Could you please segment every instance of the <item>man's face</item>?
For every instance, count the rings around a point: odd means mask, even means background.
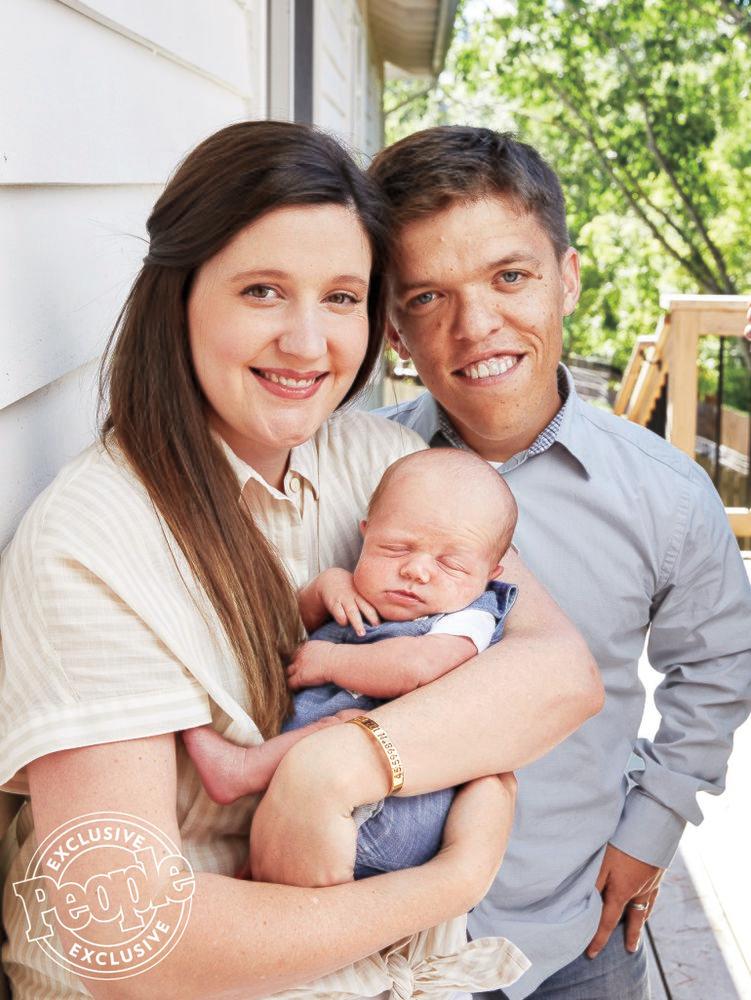
[[[403,357],[411,356],[424,383],[449,414],[467,443],[486,458],[502,459],[510,456],[496,453],[498,442],[513,442],[514,449],[529,446],[559,408],[556,372],[561,353],[563,316],[573,311],[579,295],[578,255],[572,248],[558,261],[550,238],[533,214],[520,214],[510,200],[497,195],[469,202],[460,202],[431,217],[408,224],[400,233],[391,301],[392,340]]]

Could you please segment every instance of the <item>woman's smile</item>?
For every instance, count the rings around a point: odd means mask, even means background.
[[[297,372],[287,369],[265,368],[251,367],[251,371],[267,391],[280,398],[294,400],[309,398],[315,394],[328,376],[328,372]]]

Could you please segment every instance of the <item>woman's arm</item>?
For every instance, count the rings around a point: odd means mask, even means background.
[[[475,777],[514,770],[542,756],[602,708],[604,694],[597,666],[583,639],[543,587],[510,550],[504,562],[506,577],[519,585],[519,596],[507,620],[504,640],[430,684],[369,712],[384,727],[400,752],[405,771],[403,794],[411,795],[456,785]],[[308,787],[311,774],[336,775],[341,794],[337,813],[381,798],[384,767],[378,746],[358,727],[344,724],[319,731],[289,751],[266,793],[263,810],[254,822],[256,869],[267,878],[291,884],[318,884],[326,878],[331,861],[324,850],[302,852],[302,843],[325,843],[332,816],[312,805],[306,809],[304,788]],[[293,824],[285,826],[285,843],[277,842],[275,834],[281,803],[301,802]]]
[[[191,913],[184,933],[174,950],[148,972],[108,983],[88,980],[87,985],[94,997],[116,1000],[161,996],[183,1000],[217,998],[250,1000],[308,982],[367,955],[401,937],[461,913],[482,897],[500,864],[498,825],[509,829],[513,811],[513,792],[507,782],[495,778],[469,785],[450,816],[442,852],[423,867],[329,888],[311,889],[245,882],[211,874],[197,874]],[[58,752],[28,764],[32,809],[39,843],[62,822],[93,812],[108,810],[128,813],[150,822],[181,847],[175,811],[176,763],[173,733],[167,735]],[[330,845],[335,854],[354,853],[355,826],[350,819],[336,831],[341,842]],[[327,807],[326,791],[319,788],[319,805]],[[337,797],[341,792],[334,781],[327,784]],[[78,871],[87,878],[99,872]]]

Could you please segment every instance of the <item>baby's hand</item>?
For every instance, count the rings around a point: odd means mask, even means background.
[[[318,686],[327,683],[331,680],[329,670],[332,658],[335,654],[336,644],[330,642],[318,640],[312,640],[301,645],[287,669],[288,686],[294,691],[308,687]]]
[[[377,611],[355,589],[352,573],[339,568],[331,568],[321,573],[316,579],[315,583],[322,602],[330,614],[338,624],[344,626],[350,624],[358,635],[364,635],[363,614],[370,624],[378,625],[380,621]]]

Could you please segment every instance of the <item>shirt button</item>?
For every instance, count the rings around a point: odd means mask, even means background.
[[[293,476],[290,480],[290,489],[295,493],[299,492],[301,486],[299,478],[297,476]]]

